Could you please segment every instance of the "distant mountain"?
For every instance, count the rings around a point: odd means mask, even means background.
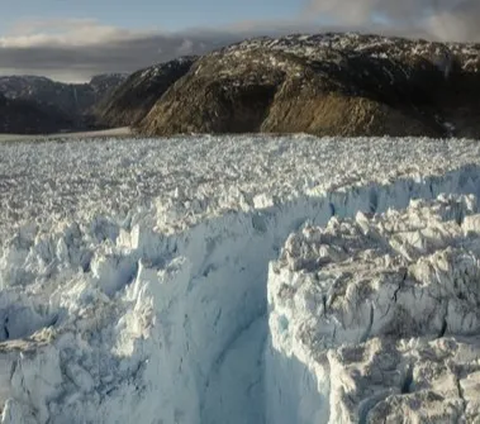
[[[288,133],[304,132],[320,136],[420,136],[443,137],[450,136],[480,138],[480,44],[442,43],[354,33],[324,33],[313,35],[295,34],[276,38],[264,37],[251,39],[225,47],[200,57],[184,57],[141,70],[128,77],[121,75],[101,75],[84,84],[63,84],[39,77],[0,77],[0,90],[7,98],[32,102],[51,116],[65,116],[72,121],[70,129],[89,129],[101,127],[133,126],[138,133],[149,136],[191,133],[243,133],[247,132]]]
[[[70,116],[47,106],[42,106],[32,101],[21,99],[9,99],[0,93],[0,133],[35,134],[47,134],[69,129],[73,127],[74,123]]]
[[[156,65],[143,69],[132,74],[121,84],[100,102],[95,106],[95,114],[100,124],[112,127],[117,127],[134,125],[144,118],[154,105],[164,93],[171,86],[188,72],[193,64],[199,58],[196,56],[185,56],[168,62]]]
[[[480,45],[470,44],[441,43],[352,33],[328,33],[313,35],[297,34],[278,38],[262,37],[235,44],[206,55],[194,62],[190,69],[165,91],[159,90],[160,97],[145,118],[136,125],[138,132],[148,135],[169,135],[181,133],[304,132],[322,136],[329,135],[362,136],[395,135],[480,137]],[[128,115],[128,101],[122,107],[122,115]],[[129,98],[135,97],[135,87],[131,86]],[[111,99],[110,110],[115,110],[115,100]]]
[[[13,104],[31,105],[31,109],[40,109],[50,116],[65,117],[59,120],[58,129],[52,128],[53,132],[57,130],[74,130],[87,129],[93,125],[93,120],[91,116],[92,108],[123,81],[128,76],[123,74],[107,74],[93,77],[90,82],[82,84],[70,84],[53,81],[45,77],[33,76],[8,76],[0,77],[0,93]],[[70,122],[69,128],[63,128],[66,122]],[[42,124],[38,125],[39,131],[46,126]],[[14,120],[19,123],[23,117],[19,117]],[[31,132],[32,127],[28,125],[29,130],[24,132]],[[13,116],[13,110],[8,116]],[[21,126],[16,129],[21,131]]]

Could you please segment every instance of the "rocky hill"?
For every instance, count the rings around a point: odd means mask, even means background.
[[[124,80],[127,75],[119,74],[107,74],[93,77],[90,82],[82,84],[70,84],[53,81],[45,77],[33,76],[8,76],[0,77],[0,93],[13,105],[22,105],[19,110],[15,107],[8,112],[10,122],[17,122],[16,132],[27,133],[44,132],[45,127],[54,132],[61,130],[74,130],[87,129],[95,125],[92,116],[92,108]],[[26,116],[14,116],[15,111],[22,110],[27,107],[33,114],[33,110],[42,111],[34,121],[26,120]],[[59,121],[55,126],[55,119]],[[11,128],[8,124],[5,128]],[[23,120],[24,124],[20,125]]]
[[[133,73],[108,96],[95,107],[95,114],[99,123],[112,127],[128,126],[137,123],[145,117],[157,101],[176,81],[187,73],[198,57],[194,56],[186,56],[168,62],[152,66]]]
[[[169,87],[137,127],[138,132],[148,135],[170,135],[180,133],[303,132],[319,135],[373,136],[387,134],[397,136],[410,135],[480,137],[480,45],[444,43],[369,35],[328,33],[315,35],[292,35],[280,38],[265,37],[249,40],[218,50],[197,60],[185,75]]]

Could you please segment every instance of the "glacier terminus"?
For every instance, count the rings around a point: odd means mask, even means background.
[[[468,139],[436,140],[417,138],[318,138],[306,135],[278,136],[193,136],[162,139],[82,140],[0,143],[0,423],[5,424],[81,424],[88,423],[195,424],[464,423],[480,422],[480,143]]]

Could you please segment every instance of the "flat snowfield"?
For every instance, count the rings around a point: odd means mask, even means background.
[[[473,339],[462,339],[480,334],[479,312],[461,302],[477,302],[478,295],[458,283],[480,273],[480,258],[476,260],[477,202],[480,192],[480,142],[466,140],[393,139],[237,136],[233,137],[204,136],[163,139],[52,140],[0,144],[0,424],[76,423],[291,424],[373,422],[384,414],[392,414],[397,404],[406,415],[411,405],[423,405],[413,418],[443,422],[473,422],[478,395],[475,362],[480,355]],[[412,366],[429,348],[440,362],[443,350],[455,345],[455,352],[471,351],[448,359],[455,370],[448,375],[433,366],[418,370]],[[423,288],[432,282],[436,265],[442,277],[429,290],[402,289],[394,276],[392,286],[374,282],[379,275],[396,275],[400,281],[420,281]],[[466,275],[455,274],[458,252],[471,249]],[[361,293],[362,283],[351,279],[357,262],[369,284]],[[455,239],[455,259],[436,259]],[[430,312],[430,316],[403,312],[410,306]],[[318,277],[327,264],[332,264],[328,278]],[[417,293],[429,303],[412,303]],[[430,372],[439,378],[428,382],[423,376]],[[412,328],[399,328],[408,316]],[[378,375],[392,376],[378,386]],[[361,350],[343,350],[347,343]],[[449,295],[461,299],[450,304]],[[432,267],[420,265],[431,259]]]
[[[55,140],[59,140],[71,139],[69,140],[81,139],[111,137],[126,137],[131,135],[131,131],[129,127],[120,127],[111,129],[92,131],[70,133],[66,133],[39,135],[28,135],[16,134],[0,133],[0,142],[37,141]]]

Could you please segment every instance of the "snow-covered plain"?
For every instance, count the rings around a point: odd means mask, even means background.
[[[0,142],[36,141],[57,140],[76,139],[80,138],[84,139],[91,138],[101,138],[124,137],[131,136],[132,134],[130,127],[120,127],[111,129],[91,131],[63,133],[40,135],[26,135],[18,134],[0,133]]]
[[[317,139],[313,137],[220,137],[204,136],[167,139],[51,142],[0,145],[0,391],[1,423],[206,423],[327,423],[376,422],[388,411],[393,423],[410,416],[415,423],[422,413],[437,422],[474,422],[479,412],[478,379],[478,293],[480,216],[476,214],[480,188],[480,143],[466,140],[374,139]]]

